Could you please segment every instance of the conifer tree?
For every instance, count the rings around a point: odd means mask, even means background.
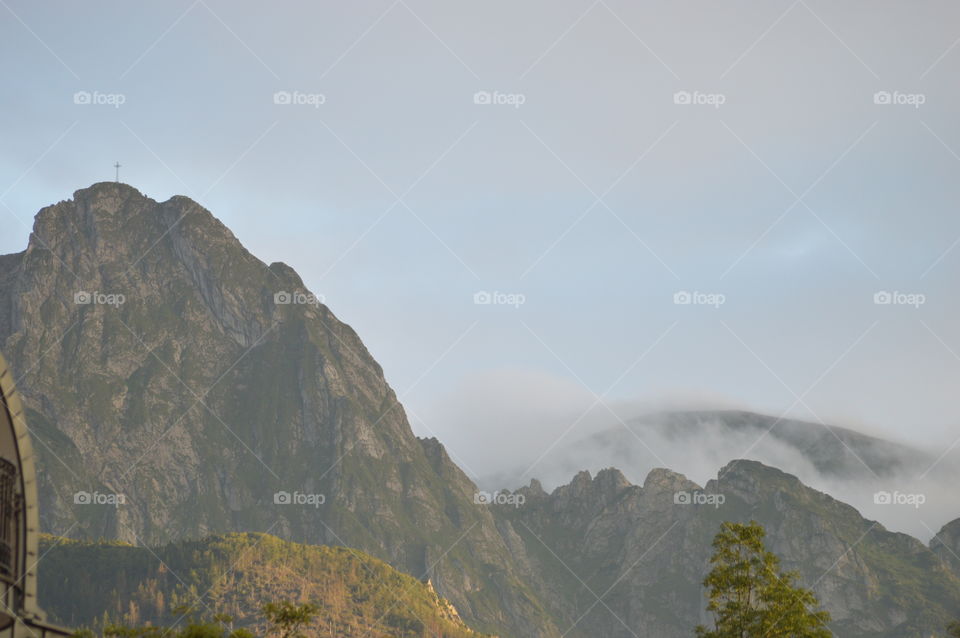
[[[724,522],[713,542],[714,553],[711,559],[712,569],[702,584],[710,590],[707,608],[714,616],[714,629],[698,626],[695,634],[701,638],[831,638],[832,634],[826,626],[830,619],[828,612],[819,610],[819,602],[814,593],[794,584],[798,574],[791,572],[781,572],[778,557],[767,550],[764,543],[765,529],[756,521],[745,524]]]

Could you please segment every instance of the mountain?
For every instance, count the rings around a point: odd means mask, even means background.
[[[785,569],[799,571],[800,582],[814,590],[833,617],[829,629],[844,638],[939,636],[948,621],[960,617],[960,574],[944,560],[937,546],[929,548],[910,536],[887,531],[881,524],[864,519],[854,508],[802,484],[796,477],[754,461],[738,460],[721,469],[719,476],[702,487],[667,469],[651,470],[642,486],[633,485],[616,469],[605,469],[594,477],[583,471],[570,482],[547,495],[536,482],[516,492],[524,506],[496,505],[506,532],[521,539],[519,545],[548,585],[542,595],[561,626],[575,625],[588,635],[625,638],[643,628],[644,634],[667,638],[690,636],[694,625],[705,621],[706,593],[700,585],[710,568],[711,542],[722,521],[759,521],[767,530],[767,546],[781,557]],[[960,520],[949,526],[955,531]]]
[[[257,531],[311,544],[348,545],[384,560],[408,574],[429,579],[478,630],[499,629],[521,637],[560,635],[528,590],[523,566],[512,558],[488,509],[474,503],[475,488],[436,441],[415,438],[393,390],[355,332],[308,292],[297,274],[283,263],[265,264],[249,253],[223,224],[194,201],[180,196],[158,203],[125,184],[100,182],[38,212],[26,251],[0,258],[0,348],[14,364],[39,456],[41,528],[58,536],[106,538],[151,545],[233,531]]]
[[[181,615],[169,613],[180,604],[196,607],[198,617],[209,620],[214,612],[232,615],[236,627],[248,628],[257,635],[266,635],[268,629],[259,611],[264,603],[279,600],[314,601],[320,609],[313,624],[304,633],[310,638],[322,636],[359,637],[442,635],[451,638],[483,638],[464,624],[453,606],[439,597],[430,585],[396,571],[383,562],[348,548],[299,545],[261,534],[234,534],[172,543],[155,551],[118,542],[84,542],[46,536],[40,546],[46,558],[40,563],[41,596],[60,622],[73,627],[88,627],[100,632],[105,624],[118,623],[134,626],[148,623],[162,626],[176,622]]]
[[[194,201],[180,196],[158,203],[127,185],[103,182],[39,212],[26,251],[0,257],[0,348],[15,367],[39,461],[41,526],[49,533],[78,540],[53,545],[41,562],[42,601],[65,622],[86,622],[101,605],[116,617],[156,619],[170,598],[203,597],[205,585],[215,586],[217,606],[248,612],[266,595],[319,596],[325,604],[338,600],[330,586],[346,563],[382,576],[396,595],[396,576],[373,558],[434,587],[473,630],[509,638],[680,637],[705,618],[701,581],[707,572],[711,540],[722,520],[757,520],[768,528],[770,545],[822,598],[837,636],[905,638],[928,635],[960,612],[956,522],[945,526],[931,547],[864,518],[856,509],[802,483],[801,478],[755,461],[734,461],[703,487],[668,469],[651,469],[641,487],[630,482],[640,463],[591,475],[585,471],[548,494],[538,482],[487,502],[436,440],[414,437],[401,404],[357,334],[307,291],[300,277],[284,263],[265,264],[249,253],[224,225]],[[794,460],[802,447],[817,470],[841,475],[855,466],[828,437],[810,437],[801,426],[799,440],[786,429],[770,433]],[[716,438],[682,438],[686,458],[716,469],[737,455],[714,464]],[[846,442],[879,471],[896,460],[882,447],[847,434]],[[268,549],[242,578],[222,566],[260,539]],[[725,431],[737,446],[769,422],[736,425],[753,417],[742,415]],[[705,432],[698,417],[685,416],[673,431]],[[179,589],[161,570],[164,563],[185,581]],[[362,610],[337,622],[368,622]],[[222,536],[253,531],[271,536]]]

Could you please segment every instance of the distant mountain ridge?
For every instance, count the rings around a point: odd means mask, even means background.
[[[668,426],[691,433],[712,422],[731,429],[750,430],[788,443],[804,453],[819,470],[827,474],[845,478],[856,476],[866,476],[868,472],[882,477],[893,475],[907,468],[927,468],[936,460],[935,456],[922,450],[836,425],[791,419],[739,410],[664,412]]]
[[[666,451],[676,448],[683,451],[676,460],[682,462],[691,447],[717,451],[708,467],[719,467],[732,458],[746,457],[777,465],[778,457],[790,451],[824,476],[846,480],[886,478],[910,471],[919,473],[935,465],[937,457],[929,452],[832,424],[824,424],[779,417],[740,410],[658,411],[637,417],[587,436],[560,445],[536,466],[537,473],[566,477],[583,468],[584,459],[589,459],[596,467],[615,466],[642,476],[666,459],[658,458]],[[505,484],[522,482],[517,473],[504,473],[490,479]],[[948,460],[941,469],[947,470]]]

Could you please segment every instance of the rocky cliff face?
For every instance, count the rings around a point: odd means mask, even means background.
[[[306,543],[347,544],[385,559],[412,575],[431,578],[439,592],[479,628],[509,629],[516,636],[552,636],[558,633],[525,588],[489,511],[473,504],[474,487],[435,441],[417,440],[395,395],[358,336],[312,296],[292,269],[281,263],[266,265],[251,255],[219,221],[193,201],[179,196],[159,204],[124,184],[104,183],[76,192],[73,199],[40,210],[26,252],[0,258],[0,348],[15,362],[40,458],[42,528],[51,533],[80,537],[105,537],[150,544],[235,530],[267,532]]]
[[[941,529],[930,542],[930,548],[941,560],[957,577],[960,577],[960,519],[957,519],[945,525]]]
[[[877,523],[863,519],[855,509],[803,485],[797,478],[754,461],[733,461],[719,473],[722,478],[701,487],[670,470],[652,470],[642,487],[629,484],[617,470],[604,470],[593,478],[582,472],[571,483],[546,496],[536,485],[519,491],[527,496],[523,507],[498,507],[503,527],[520,537],[523,551],[549,584],[541,593],[562,626],[574,623],[584,635],[628,637],[641,628],[649,635],[668,637],[689,636],[696,623],[710,621],[703,615],[707,597],[700,584],[709,570],[710,544],[722,521],[760,521],[767,530],[767,546],[781,557],[785,568],[799,571],[801,583],[814,589],[833,618],[829,628],[838,636],[938,636],[950,619],[960,616],[960,580],[948,570],[935,553],[910,536],[889,532]],[[948,532],[940,537],[955,540]]]

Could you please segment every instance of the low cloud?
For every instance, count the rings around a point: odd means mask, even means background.
[[[710,411],[739,409],[733,402],[719,397],[678,395],[654,402],[620,403],[607,408],[581,386],[550,375],[519,370],[502,370],[472,377],[465,384],[423,412],[454,458],[482,489],[515,488],[537,478],[549,490],[568,482],[577,471],[617,467],[633,482],[641,485],[651,468],[667,467],[704,486],[727,462],[741,457],[756,460],[797,476],[804,483],[857,508],[864,517],[880,521],[885,527],[928,541],[944,524],[960,516],[955,487],[960,476],[959,449],[937,461],[946,446],[937,451],[919,449],[843,429],[830,422],[830,430],[816,423],[782,422],[765,434],[771,422],[757,415],[708,417]],[[697,410],[699,415],[678,417],[676,413]]]

